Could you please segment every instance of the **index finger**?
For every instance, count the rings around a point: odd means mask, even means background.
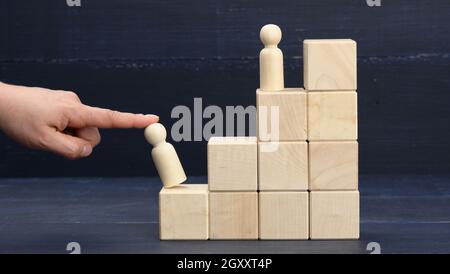
[[[83,121],[84,127],[111,128],[144,128],[153,123],[158,122],[159,118],[158,116],[150,114],[146,115],[142,114],[129,113],[95,107],[88,106],[84,105],[82,110],[81,117]]]

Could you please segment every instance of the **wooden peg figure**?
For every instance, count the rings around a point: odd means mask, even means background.
[[[152,153],[152,158],[161,179],[165,188],[168,188],[176,186],[187,180],[186,175],[180,161],[174,148],[171,144],[166,142],[167,132],[163,125],[159,123],[154,123],[146,128],[144,134],[147,141],[153,146]]]
[[[260,38],[264,46],[260,53],[260,90],[265,91],[278,91],[284,89],[284,79],[283,56],[282,51],[278,47],[282,37],[282,33],[280,28],[276,25],[272,24],[267,25],[263,26],[260,32]]]

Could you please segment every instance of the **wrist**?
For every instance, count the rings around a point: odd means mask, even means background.
[[[0,129],[2,128],[3,120],[9,110],[11,103],[11,90],[12,86],[4,83],[0,81]]]

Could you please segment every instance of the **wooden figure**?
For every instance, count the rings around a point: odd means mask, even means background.
[[[278,47],[282,37],[282,33],[280,28],[276,25],[272,24],[267,25],[263,26],[260,32],[260,38],[264,46],[260,53],[259,59],[260,61],[260,89],[264,91],[276,91],[284,89],[284,78],[283,55],[282,51]]]
[[[168,188],[173,187],[182,183],[187,179],[186,175],[176,152],[174,148],[171,144],[166,142],[167,133],[163,125],[159,123],[155,123],[146,127],[144,134],[146,139],[149,143],[153,145],[152,154],[152,158],[157,170],[160,177],[163,183],[164,187]]]

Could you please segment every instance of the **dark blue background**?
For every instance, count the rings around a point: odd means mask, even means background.
[[[436,174],[450,173],[450,0],[410,1],[406,0],[382,1],[382,7],[368,7],[365,0],[242,1],[226,0],[220,1],[82,0],[82,7],[69,8],[63,0],[26,1],[22,0],[0,0],[0,80],[10,83],[76,91],[85,103],[127,111],[158,114],[168,128],[176,121],[169,117],[173,106],[181,105],[193,106],[193,97],[202,97],[204,105],[254,105],[258,80],[259,29],[265,23],[276,23],[282,28],[284,36],[280,45],[285,55],[286,86],[300,86],[303,81],[301,41],[306,38],[352,38],[358,42],[358,59],[360,172],[364,174],[393,174],[397,173]],[[102,143],[90,158],[77,161],[69,161],[45,152],[31,151],[22,147],[0,135],[0,176],[148,176],[157,174],[150,159],[150,148],[143,138],[142,130],[104,130]],[[174,143],[189,175],[206,175],[206,142]]]

